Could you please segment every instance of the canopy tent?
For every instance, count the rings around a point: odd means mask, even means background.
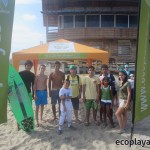
[[[19,64],[21,60],[32,60],[34,64],[34,67],[36,73],[37,68],[38,60],[78,60],[87,60],[88,63],[91,64],[92,60],[101,60],[103,64],[104,63],[108,64],[108,52],[101,50],[96,49],[92,47],[90,47],[80,44],[69,41],[62,39],[58,39],[60,40],[53,41],[46,44],[44,44],[27,49],[19,51],[20,52],[14,52],[12,55],[12,59],[14,67],[18,70],[19,68]]]

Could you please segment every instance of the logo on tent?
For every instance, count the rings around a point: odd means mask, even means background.
[[[50,42],[49,45],[48,52],[75,52],[74,43],[72,42],[65,42],[67,43],[63,42],[64,43],[60,42]]]

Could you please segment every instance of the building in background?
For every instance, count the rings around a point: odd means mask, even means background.
[[[135,62],[136,52],[137,25],[138,15],[138,6],[139,0],[42,0],[42,10],[44,26],[46,26],[46,30],[47,42],[49,42],[58,39],[64,39],[83,44],[108,51],[110,57],[110,61],[123,62]]]

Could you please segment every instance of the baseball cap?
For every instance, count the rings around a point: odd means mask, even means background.
[[[69,68],[71,70],[76,70],[76,66],[74,65],[70,65]]]
[[[130,74],[130,77],[134,77],[134,74]]]
[[[129,66],[127,64],[123,67],[128,68]]]

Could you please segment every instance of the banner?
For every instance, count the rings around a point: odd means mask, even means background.
[[[141,0],[140,13],[139,27],[138,40],[137,58],[136,67],[136,75],[135,94],[135,107],[134,122],[137,122],[141,120],[150,115],[150,74],[150,0]]]
[[[6,122],[7,120],[7,100],[8,76],[8,70],[9,58],[11,46],[12,30],[13,23],[14,13],[15,0],[0,0],[0,124]]]

